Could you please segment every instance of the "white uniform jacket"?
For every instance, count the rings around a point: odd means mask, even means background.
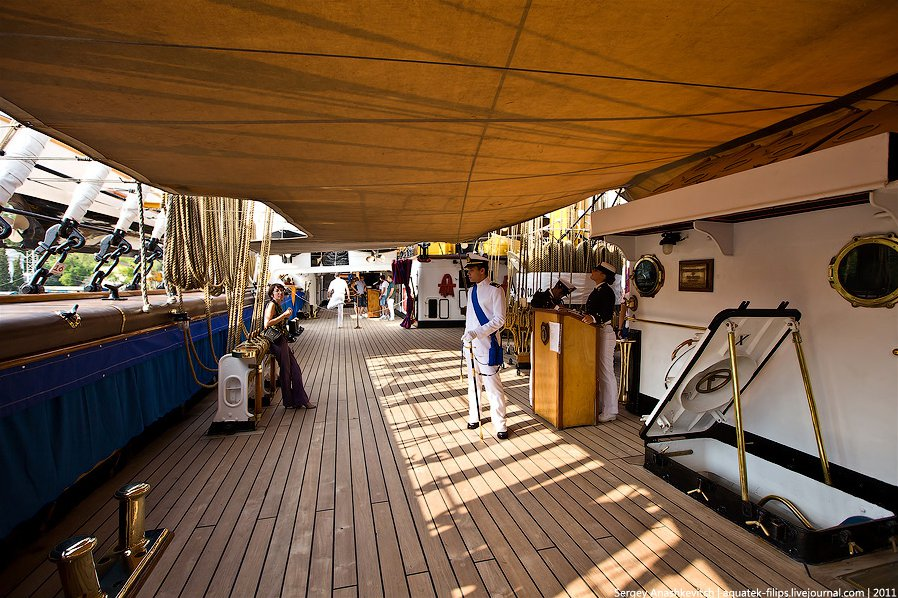
[[[480,368],[485,368],[489,358],[490,340],[489,335],[496,332],[498,341],[498,331],[504,327],[506,316],[506,303],[504,290],[498,286],[493,286],[489,281],[485,280],[477,284],[477,298],[480,308],[488,319],[486,324],[481,325],[477,317],[473,304],[473,287],[469,292],[466,313],[466,323],[465,330],[474,333],[475,338],[472,342],[473,352]]]
[[[328,309],[333,309],[338,306],[342,306],[343,303],[348,292],[348,285],[344,279],[337,277],[330,284],[328,288],[328,292],[333,292],[328,303]]]

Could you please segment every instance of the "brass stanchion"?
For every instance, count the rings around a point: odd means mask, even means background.
[[[119,523],[117,551],[129,556],[138,556],[144,554],[148,544],[148,540],[145,535],[145,496],[150,489],[149,485],[145,483],[135,483],[123,486],[115,494],[115,498],[120,501],[119,510]]]
[[[621,358],[621,378],[619,386],[619,394],[618,398],[619,402],[625,403],[629,401],[629,393],[631,358],[631,348],[636,341],[620,339],[617,342],[620,348]]]
[[[50,560],[57,564],[64,596],[68,598],[106,598],[107,594],[101,590],[95,562],[93,556],[93,551],[97,544],[96,538],[88,536],[77,536],[68,539],[57,545],[50,554]]]
[[[805,359],[803,352],[801,336],[798,327],[798,323],[794,320],[790,320],[789,327],[792,331],[793,343],[795,347],[809,407],[812,423],[822,467],[824,480],[827,485],[832,485],[829,465],[825,450],[819,423],[818,415]]]
[[[741,404],[740,389],[736,355],[735,332],[736,326],[733,322],[728,320],[726,326],[728,333],[728,341],[734,400],[738,462],[740,482],[741,498],[742,502],[749,502],[745,448],[745,443]]]

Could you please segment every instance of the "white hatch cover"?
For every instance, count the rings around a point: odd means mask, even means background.
[[[733,386],[728,333],[733,330],[740,393],[747,387],[791,332],[793,324],[800,319],[800,311],[792,309],[756,309],[740,308],[725,310],[715,316],[694,353],[691,361],[668,390],[666,395],[649,416],[641,434],[644,439],[656,439],[665,437],[690,435],[707,431],[714,423],[726,421],[726,415],[733,402]]]

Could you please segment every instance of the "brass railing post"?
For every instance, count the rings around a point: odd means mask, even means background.
[[[831,485],[832,483],[828,460],[826,454],[822,437],[816,405],[813,395],[810,379],[802,347],[802,342],[800,333],[798,329],[798,324],[793,318],[788,325],[792,332],[793,343],[795,347],[810,412],[813,429],[815,436],[822,467],[824,480],[826,484]]]
[[[139,556],[145,553],[148,545],[148,541],[145,534],[145,497],[151,487],[145,483],[126,484],[115,493],[115,497],[119,502],[119,523],[117,551],[127,556]]]
[[[736,325],[728,319],[726,326],[728,333],[728,340],[732,378],[734,405],[736,424],[736,434],[739,474],[740,480],[741,498],[742,502],[749,502],[744,431],[739,381],[736,354],[735,333]]]
[[[619,394],[618,398],[619,402],[628,402],[630,389],[629,387],[630,381],[631,353],[632,345],[636,342],[631,340],[624,340],[622,339],[617,341],[620,347],[621,355],[621,379],[619,387]]]
[[[64,596],[68,598],[105,598],[106,594],[101,590],[95,562],[93,556],[93,551],[97,544],[96,538],[88,536],[77,536],[68,539],[57,545],[50,554],[50,560],[57,564]]]

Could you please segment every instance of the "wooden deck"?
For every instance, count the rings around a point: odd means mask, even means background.
[[[483,441],[466,428],[465,384],[460,378],[459,329],[404,330],[395,322],[363,320],[359,330],[348,314],[340,330],[332,316],[310,322],[295,348],[317,410],[285,410],[279,402],[266,410],[260,431],[223,437],[205,435],[215,410],[214,394],[201,401],[188,418],[164,433],[55,527],[47,531],[0,574],[0,595],[44,597],[59,594],[59,581],[46,553],[61,539],[80,533],[98,536],[100,556],[115,542],[118,519],[114,490],[130,481],[145,481],[153,486],[147,500],[147,528],[168,527],[175,536],[140,592],[140,596],[364,596],[542,595],[615,596],[617,590],[657,591],[655,596],[702,590],[719,597],[721,590],[849,587],[808,569],[687,497],[641,467],[642,449],[637,418],[628,415],[611,424],[557,432],[535,417],[527,405],[527,378],[508,368],[501,374],[509,397],[510,440],[498,441],[488,423]]]

